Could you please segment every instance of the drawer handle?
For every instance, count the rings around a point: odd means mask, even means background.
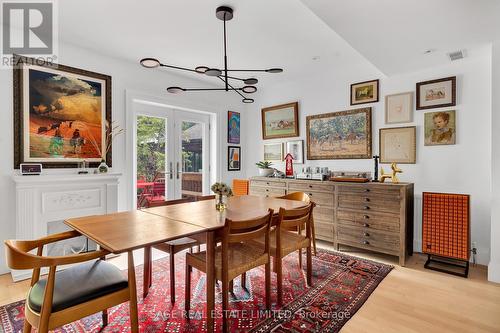
[[[364,223],[363,225],[364,227],[369,228],[370,226],[368,223]]]
[[[268,185],[270,185],[270,183],[268,182],[265,183]]]
[[[363,241],[364,246],[365,245],[369,245],[370,243],[371,242],[364,240],[366,241]]]
[[[365,189],[365,192],[370,192],[370,189]]]
[[[269,189],[266,189],[266,192],[269,192]]]
[[[371,217],[367,215],[364,215],[363,217],[364,219],[368,219]]]
[[[311,193],[307,194],[310,196],[313,196],[313,194]]]
[[[365,198],[365,202],[370,202],[370,198]]]
[[[364,206],[365,211],[366,210],[369,210],[371,208],[368,206]]]
[[[310,185],[309,184],[309,188],[312,188],[314,186]]]
[[[369,233],[365,232],[364,235],[365,237],[369,237],[371,235]]]

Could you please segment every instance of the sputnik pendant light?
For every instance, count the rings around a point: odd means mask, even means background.
[[[218,78],[223,82],[225,88],[196,88],[168,87],[167,90],[170,93],[176,94],[188,91],[234,91],[242,97],[242,103],[253,103],[254,99],[248,97],[243,94],[251,94],[257,92],[257,87],[254,85],[258,83],[258,79],[253,77],[245,78],[241,78],[227,75],[230,72],[255,73],[255,72],[276,73],[280,73],[284,70],[280,68],[260,69],[228,69],[227,50],[226,22],[233,18],[233,9],[226,6],[221,6],[216,9],[216,17],[223,21],[224,57],[224,69],[212,68],[205,66],[199,66],[194,69],[185,68],[161,63],[158,59],[152,58],[144,58],[140,60],[141,65],[146,68],[154,68],[163,67],[192,72]],[[228,80],[234,80],[243,82],[244,86],[242,87],[234,87]]]

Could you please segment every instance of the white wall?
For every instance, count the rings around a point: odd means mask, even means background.
[[[122,127],[126,126],[125,116],[126,104],[125,91],[130,89],[135,91],[162,98],[170,102],[170,105],[200,110],[216,112],[219,118],[217,125],[219,131],[218,174],[221,180],[228,182],[234,177],[244,177],[245,172],[227,172],[227,135],[226,124],[227,110],[237,111],[243,111],[244,107],[239,97],[233,93],[196,93],[181,95],[169,95],[165,89],[171,85],[191,87],[197,87],[206,86],[206,83],[188,79],[168,71],[143,69],[138,63],[128,62],[94,53],[74,46],[60,43],[59,61],[61,64],[106,74],[112,76],[112,112],[113,120]],[[13,109],[12,86],[12,70],[0,70],[0,151],[2,155],[0,162],[0,242],[0,274],[7,272],[3,247],[3,240],[15,237],[14,195],[14,186],[11,176],[14,172],[13,165]],[[126,136],[120,136],[113,145],[113,172],[123,173],[120,186],[119,209],[124,210],[128,209],[127,196],[132,195],[126,184],[127,179],[128,149],[125,144]],[[48,173],[55,173],[74,172],[74,170],[47,170]],[[245,154],[245,142],[244,129],[242,129],[242,153]],[[242,122],[246,122],[246,112],[241,112]]]
[[[289,82],[271,88],[265,87],[252,110],[247,111],[255,116],[248,119],[247,126],[248,137],[255,138],[248,142],[247,165],[247,176],[257,175],[257,170],[253,163],[263,158],[263,142],[261,132],[260,108],[288,102],[299,101],[299,114],[300,138],[306,140],[306,116],[355,108],[349,105],[351,83],[380,78],[380,103],[366,104],[358,107],[372,106],[373,110],[372,116],[373,152],[378,154],[378,129],[382,127],[396,127],[391,125],[384,125],[384,95],[415,90],[416,82],[457,75],[457,106],[449,109],[457,109],[457,145],[425,147],[422,139],[424,111],[414,111],[414,123],[398,125],[402,126],[417,125],[417,163],[413,165],[399,165],[404,171],[400,178],[403,181],[414,182],[416,199],[415,212],[415,247],[419,252],[421,248],[421,230],[420,205],[422,191],[431,191],[466,193],[471,194],[472,228],[472,241],[477,243],[479,264],[488,264],[490,244],[490,188],[491,106],[491,52],[490,47],[471,52],[468,58],[443,66],[420,72],[385,78],[372,66],[361,64],[355,67],[345,68],[342,72],[325,70],[323,74],[312,77],[305,77],[299,81]],[[326,166],[334,170],[373,171],[373,160],[332,160],[308,161],[307,166]],[[278,142],[287,140],[266,140],[266,142]]]
[[[492,129],[492,177],[491,225],[491,258],[488,272],[490,281],[500,282],[500,41],[493,43],[492,52]]]

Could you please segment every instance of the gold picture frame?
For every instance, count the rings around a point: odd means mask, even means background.
[[[262,136],[264,140],[271,139],[293,137],[299,136],[298,111],[298,102],[289,103],[265,108],[261,109],[262,125]]]
[[[350,105],[356,105],[370,103],[374,103],[379,101],[379,80],[377,79],[375,80],[367,81],[351,84],[351,98]]]
[[[406,127],[379,128],[379,143],[380,163],[416,164],[416,126],[410,126]]]

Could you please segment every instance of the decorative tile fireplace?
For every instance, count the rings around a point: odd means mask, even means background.
[[[63,224],[65,219],[83,216],[111,213],[117,211],[118,193],[118,185],[121,174],[88,175],[66,174],[65,175],[13,176],[16,187],[16,239],[33,239],[42,237],[69,229]],[[44,255],[64,255],[97,248],[95,243],[83,237],[73,239],[48,246],[44,249]],[[25,270],[23,271],[11,271],[14,282],[31,277],[31,271]]]

